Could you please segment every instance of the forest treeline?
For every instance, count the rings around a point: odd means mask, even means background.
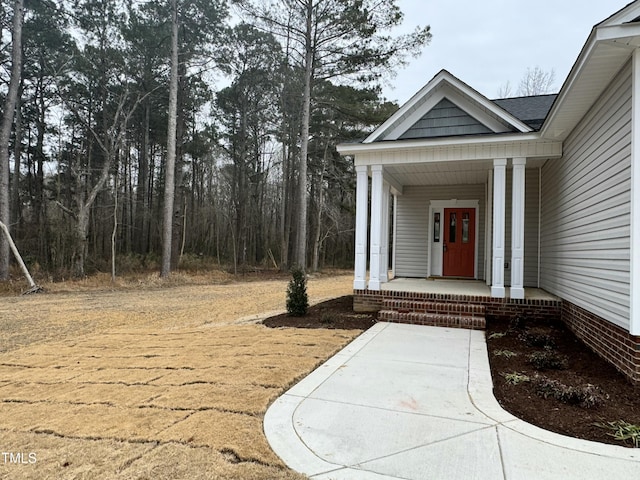
[[[352,163],[336,153],[336,143],[361,139],[398,107],[381,97],[380,82],[429,42],[429,27],[419,28],[406,35],[392,35],[403,17],[394,0],[132,0],[1,0],[0,101],[3,128],[0,137],[0,220],[9,226],[14,239],[28,264],[54,276],[83,276],[95,270],[109,271],[114,257],[116,268],[159,264],[164,247],[168,247],[170,266],[174,269],[183,254],[210,257],[237,270],[262,263],[287,268],[295,264],[314,269],[324,266],[350,266],[353,258],[354,180]],[[0,279],[8,279],[8,249],[0,248]],[[177,89],[171,116],[171,80]]]

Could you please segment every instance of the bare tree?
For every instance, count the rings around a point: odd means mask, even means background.
[[[527,69],[526,73],[519,83],[517,94],[520,96],[525,96],[542,95],[552,93],[554,88],[555,76],[555,70],[545,71],[538,66]]]
[[[9,162],[9,143],[18,96],[20,85],[20,80],[22,68],[22,29],[24,17],[24,0],[15,0],[13,12],[12,51],[12,64],[9,88],[5,101],[2,122],[0,129],[0,221],[10,225]],[[8,241],[0,238],[0,280],[9,280],[9,268],[10,250]]]
[[[511,97],[513,93],[512,91],[512,87],[510,81],[506,81],[505,83],[500,86],[497,93],[497,97],[500,98],[506,98]]]
[[[178,77],[178,15],[177,0],[171,0],[172,18],[171,53],[171,64],[168,122],[167,147],[167,156],[165,170],[164,206],[163,215],[162,254],[161,277],[166,277],[170,274],[171,268],[172,238],[173,213],[175,192],[175,173],[176,151],[177,119]]]
[[[513,87],[509,79],[499,87],[497,93],[497,98],[508,98],[514,96],[529,96],[549,94],[554,92],[555,70],[545,71],[538,66],[531,68],[529,67],[519,82],[517,90],[514,95]]]
[[[127,105],[128,91],[125,91],[121,96],[116,110],[113,116],[113,123],[107,130],[107,135],[104,139],[82,116],[75,107],[68,103],[65,103],[74,113],[77,118],[85,124],[104,155],[104,162],[100,170],[100,174],[94,186],[86,185],[86,192],[82,185],[77,185],[75,198],[77,211],[72,210],[57,202],[58,206],[75,221],[75,236],[73,259],[74,276],[81,278],[85,276],[85,262],[88,248],[88,238],[92,208],[100,192],[105,186],[109,177],[110,171],[115,162],[121,148],[123,139],[126,134],[127,124],[143,98],[138,98],[131,106]],[[88,177],[88,175],[77,175],[77,181],[81,182],[83,177]]]

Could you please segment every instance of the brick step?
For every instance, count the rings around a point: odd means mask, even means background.
[[[485,317],[486,311],[486,306],[479,304],[473,304],[450,302],[418,301],[410,300],[384,299],[382,309],[385,310],[396,311],[400,313],[426,313],[458,316],[462,315],[479,316]]]
[[[381,310],[378,315],[378,320],[395,323],[403,323],[420,325],[437,326],[455,328],[460,328],[481,330],[486,328],[486,321],[484,316],[459,314],[455,315],[413,312],[400,312],[393,310]]]

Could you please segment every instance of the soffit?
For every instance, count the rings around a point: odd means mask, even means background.
[[[489,160],[483,161],[453,162],[440,162],[425,164],[409,164],[386,166],[384,168],[385,175],[390,175],[394,181],[403,186],[438,185],[472,185],[487,183],[489,171],[493,169],[493,161]],[[547,159],[532,159],[527,161],[526,168],[540,168]]]

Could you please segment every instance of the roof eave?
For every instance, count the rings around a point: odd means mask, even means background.
[[[525,132],[523,133],[513,133],[491,134],[466,136],[400,140],[386,141],[382,141],[370,143],[342,143],[337,145],[337,151],[342,155],[354,155],[367,152],[380,152],[394,150],[411,150],[424,148],[443,147],[454,147],[464,145],[478,145],[507,143],[530,142],[540,141],[541,139],[539,132]]]
[[[628,23],[620,25],[611,25],[603,22],[593,28],[588,38],[561,89],[540,131],[542,137],[557,140],[565,140],[570,133],[594,102],[602,93],[615,77],[623,66],[629,61],[634,49],[640,46],[640,24],[634,23]],[[597,70],[600,65],[607,74],[596,81],[592,75],[588,75],[588,69]],[[567,111],[569,104],[575,113],[570,120],[559,118],[562,113]],[[609,54],[605,55],[601,53],[606,50]]]

